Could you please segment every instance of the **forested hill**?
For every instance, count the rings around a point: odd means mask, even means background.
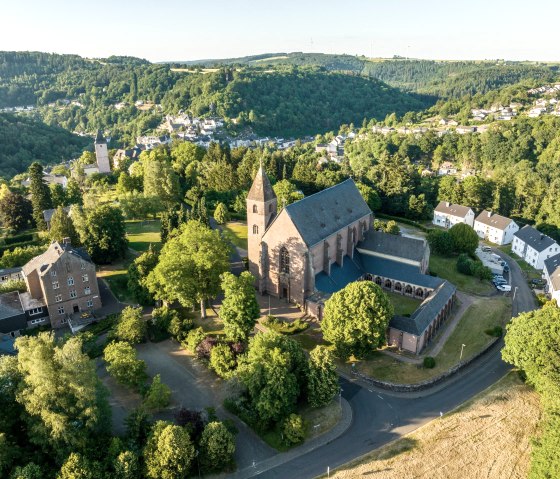
[[[3,113],[0,117],[0,177],[10,177],[27,169],[32,162],[38,160],[45,164],[56,163],[79,156],[83,149],[91,143],[92,139],[75,135],[61,128],[48,126],[41,121],[26,117]]]

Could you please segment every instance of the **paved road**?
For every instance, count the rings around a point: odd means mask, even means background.
[[[455,408],[493,384],[506,374],[511,367],[501,360],[500,351],[504,341],[499,341],[491,351],[460,372],[447,383],[425,392],[408,394],[392,394],[360,384],[356,381],[341,380],[343,396],[350,404],[353,410],[353,422],[350,428],[333,442],[281,465],[258,474],[258,478],[312,478],[325,473],[328,466],[332,469],[414,430],[424,424]],[[497,252],[509,262],[512,288],[518,287],[513,308],[514,315],[523,311],[528,311],[536,307],[535,300],[517,263],[502,252]]]

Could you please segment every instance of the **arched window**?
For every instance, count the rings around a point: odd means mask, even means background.
[[[280,251],[280,272],[282,273],[289,274],[290,270],[289,259],[289,253],[287,249],[288,248],[282,247]]]
[[[258,213],[258,209],[256,204],[254,204],[253,207],[253,213]]]
[[[253,234],[258,234],[258,227],[257,225],[253,225]]]

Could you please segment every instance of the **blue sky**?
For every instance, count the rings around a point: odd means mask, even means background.
[[[462,59],[560,60],[560,30],[556,25],[560,12],[560,1],[548,0],[525,1],[515,0],[470,0],[466,1],[420,0],[271,1],[265,0],[181,0],[150,1],[146,0],[1,0],[0,50],[36,50],[61,53],[74,53],[90,57],[102,57],[112,55],[132,55],[155,61],[234,57],[269,52],[311,51],[315,52],[359,54],[378,57],[388,57],[395,54],[417,58]]]

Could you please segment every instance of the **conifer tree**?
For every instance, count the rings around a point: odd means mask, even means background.
[[[42,230],[46,230],[46,223],[43,216],[43,211],[52,208],[52,203],[49,186],[43,181],[43,167],[38,162],[34,162],[29,168],[30,188],[30,192],[32,197],[33,217],[38,228]]]

